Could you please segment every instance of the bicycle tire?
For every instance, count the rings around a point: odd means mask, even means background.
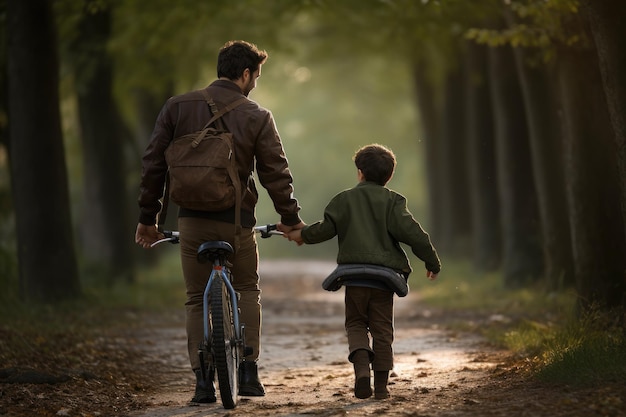
[[[235,331],[233,321],[232,306],[230,298],[230,294],[225,284],[221,278],[216,277],[210,287],[211,302],[209,306],[211,317],[213,334],[212,335],[212,346],[214,365],[218,378],[219,389],[222,403],[225,409],[231,409],[236,407],[238,400],[238,378],[239,356],[235,338]]]

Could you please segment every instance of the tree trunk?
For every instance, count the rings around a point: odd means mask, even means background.
[[[442,210],[442,178],[440,174],[441,167],[438,163],[441,143],[440,112],[438,106],[437,94],[432,82],[428,77],[426,69],[428,64],[422,60],[413,65],[413,76],[417,104],[420,116],[422,135],[420,142],[424,142],[426,153],[425,159],[429,214],[428,227],[429,233],[437,243],[438,247],[442,232],[443,226],[442,218],[439,214]]]
[[[441,145],[439,158],[437,162],[439,166],[439,174],[442,178],[442,205],[439,214],[442,218],[442,226],[441,245],[442,249],[456,256],[468,255],[469,251],[472,217],[469,193],[468,171],[466,158],[467,144],[467,138],[464,113],[464,69],[461,64],[459,68],[453,70],[447,75],[444,86]]]
[[[533,181],[527,129],[523,103],[511,47],[490,48],[489,59],[492,103],[494,114],[499,191],[503,237],[503,269],[505,285],[512,288],[523,286],[543,274],[543,259],[541,246],[540,225],[534,181]]]
[[[546,65],[530,67],[527,60],[527,51],[516,47],[514,51],[516,64],[523,95],[529,135],[533,175],[536,185],[545,263],[545,273],[549,287],[553,289],[574,285],[573,262],[571,250],[571,244],[564,185],[562,153],[557,109],[553,94],[553,82],[548,73]]]
[[[500,213],[499,208],[492,112],[489,91],[486,47],[469,42],[465,50],[464,58],[466,62],[466,101],[465,106],[468,144],[467,153],[468,178],[469,182],[469,202],[471,206],[472,220],[472,230],[473,262],[478,271],[491,271],[500,266],[501,243]]]
[[[626,2],[622,1],[600,0],[583,0],[598,54],[601,73],[612,127],[615,135],[619,182],[621,189],[621,208],[623,221],[626,226],[626,55],[623,50],[623,43],[626,38],[626,26],[623,21],[626,16]]]
[[[167,99],[173,95],[174,86],[169,84],[166,89],[167,93],[160,95],[142,88],[135,88],[132,95],[133,106],[136,112],[136,118],[135,116],[136,125],[133,130],[133,134],[135,138],[132,161],[138,161],[139,169],[141,166],[140,161],[147,146],[158,115],[162,108],[163,104]]]
[[[575,51],[570,49],[559,54],[559,83],[563,114],[565,144],[564,149],[564,161],[569,218],[572,238],[576,286],[581,311],[594,307],[608,310],[614,307],[623,306],[626,287],[623,274],[626,269],[626,243],[620,205],[619,182],[615,144],[595,51]]]
[[[132,280],[133,267],[132,234],[134,223],[129,217],[126,181],[127,170],[123,150],[127,133],[123,125],[113,97],[113,77],[112,60],[106,50],[111,27],[110,10],[101,8],[91,12],[87,7],[80,26],[80,36],[73,48],[76,55],[75,70],[84,161],[84,195],[83,218],[81,222],[81,245],[91,276],[103,274],[106,281],[111,282],[118,279]]]
[[[11,178],[17,229],[20,293],[26,300],[49,302],[80,295],[80,288],[71,222],[68,185],[59,108],[57,44],[51,2],[46,0],[7,0],[9,104],[10,128],[9,126]]]

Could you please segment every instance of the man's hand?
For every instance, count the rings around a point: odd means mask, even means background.
[[[431,281],[436,279],[438,275],[438,273],[435,273],[431,271],[427,271],[426,275],[429,280],[431,280]]]
[[[156,225],[146,225],[138,223],[135,236],[135,242],[139,245],[145,249],[150,248],[151,244],[155,242],[161,238],[163,238],[162,234],[158,232],[158,229]]]

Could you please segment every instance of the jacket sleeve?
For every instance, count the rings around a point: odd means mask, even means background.
[[[404,243],[410,246],[414,255],[424,262],[426,269],[438,274],[441,268],[441,263],[438,255],[434,247],[431,242],[430,237],[423,229],[419,223],[414,218],[407,206],[407,201],[403,196],[396,194],[394,198],[391,214],[389,220],[389,231],[396,240]]]
[[[284,151],[283,146],[272,115],[268,110],[263,121],[258,139],[256,143],[256,170],[261,184],[267,191],[274,205],[276,211],[281,217],[281,222],[286,225],[291,226],[295,225],[301,222],[299,215],[300,207],[294,195],[293,178],[288,166],[288,161]]]
[[[301,232],[301,236],[305,244],[314,244],[323,242],[331,239],[338,234],[337,225],[338,213],[336,210],[338,196],[335,196],[328,204],[325,209],[323,220],[318,221],[303,228]]]
[[[163,198],[165,180],[167,172],[167,164],[165,160],[165,151],[172,139],[173,131],[173,124],[171,120],[168,102],[163,107],[157,118],[151,138],[142,158],[142,173],[138,203],[140,209],[139,222],[146,225],[154,225],[156,222],[156,218],[161,208],[161,203],[159,199]]]

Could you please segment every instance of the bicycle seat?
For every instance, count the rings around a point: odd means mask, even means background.
[[[395,292],[399,297],[403,297],[407,295],[409,290],[407,279],[403,274],[389,268],[378,265],[366,264],[339,264],[335,270],[325,279],[322,285],[323,289],[330,291],[336,291],[342,286],[359,286],[383,289]]]
[[[213,262],[215,260],[221,258],[225,258],[229,254],[235,253],[232,247],[228,242],[222,241],[209,241],[201,244],[198,249],[197,254],[197,258],[199,263],[205,263],[209,261]]]

